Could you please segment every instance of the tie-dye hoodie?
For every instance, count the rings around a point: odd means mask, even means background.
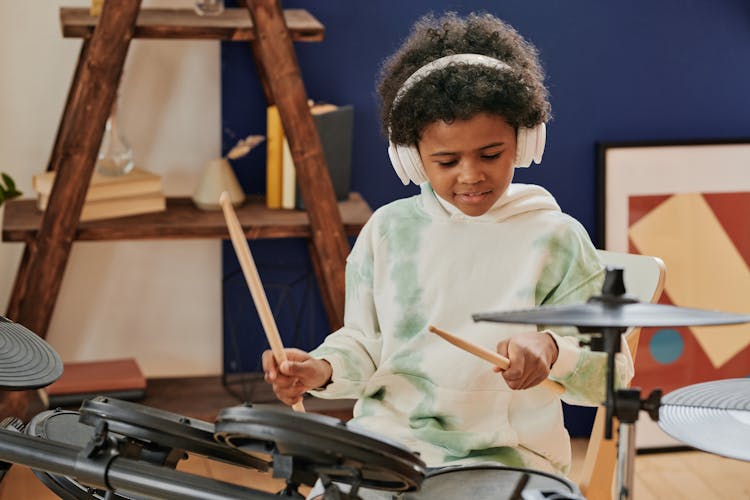
[[[331,383],[324,389],[310,392],[322,398],[357,398],[352,423],[394,439],[419,453],[428,466],[492,461],[506,465],[567,473],[570,461],[570,439],[564,427],[560,397],[542,386],[513,392],[489,363],[463,351],[427,330],[431,324],[494,351],[499,340],[528,330],[534,326],[472,321],[472,313],[530,308],[541,305],[582,303],[601,291],[604,269],[583,226],[562,212],[552,196],[540,186],[513,184],[484,216],[468,217],[436,196],[429,184],[423,184],[420,195],[393,202],[376,210],[360,234],[347,260],[345,326],[328,336],[311,355],[328,360],[334,369]],[[577,331],[570,327],[554,329],[560,353],[550,376],[566,385],[565,402],[597,404],[604,400],[605,356],[580,347]],[[617,355],[617,386],[626,385],[633,373],[629,352]]]

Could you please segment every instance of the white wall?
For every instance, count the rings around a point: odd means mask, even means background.
[[[167,240],[163,241],[82,242],[74,244],[48,334],[47,340],[65,361],[93,360],[134,356],[147,376],[220,374],[221,368],[221,261],[219,240]],[[119,124],[133,147],[137,166],[162,174],[166,195],[191,195],[204,162],[220,154],[220,131],[219,42],[211,41],[134,40],[131,44],[120,89]],[[81,44],[79,39],[62,39],[58,6],[89,6],[88,0],[44,1],[0,2],[0,169],[13,177],[26,196],[32,196],[31,176],[45,170]],[[6,310],[23,244],[2,242],[0,246],[0,313]],[[144,1],[142,6],[192,7],[192,0]]]

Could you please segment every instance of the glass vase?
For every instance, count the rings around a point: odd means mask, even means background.
[[[99,153],[97,158],[96,171],[100,174],[108,176],[119,176],[127,174],[134,168],[133,153],[132,149],[125,138],[120,131],[117,121],[117,106],[115,102],[113,106],[112,111],[106,122],[105,128]]]
[[[209,15],[217,15],[221,14],[224,10],[224,0],[196,0],[194,7],[197,14],[202,15],[202,16]]]

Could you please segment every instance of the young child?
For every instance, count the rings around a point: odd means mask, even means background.
[[[269,350],[262,355],[266,378],[281,401],[291,405],[308,392],[321,398],[356,398],[353,423],[397,441],[417,452],[430,467],[485,462],[566,474],[572,457],[559,396],[538,383],[549,377],[565,385],[564,401],[596,405],[605,399],[605,355],[581,348],[574,328],[532,331],[526,326],[472,321],[472,313],[530,308],[542,305],[582,303],[600,292],[605,271],[583,226],[562,212],[552,196],[540,186],[512,184],[514,169],[541,162],[550,108],[536,49],[504,22],[488,14],[473,14],[463,18],[451,14],[420,19],[401,48],[385,62],[379,87],[383,127],[390,140],[389,152],[394,168],[405,185],[411,181],[421,186],[421,194],[391,203],[376,210],[360,234],[347,260],[345,326],[328,336],[320,347],[309,353],[287,348],[288,362],[278,367]],[[510,368],[498,375],[489,363],[459,349],[427,330],[431,324],[510,358]],[[617,385],[625,385],[632,375],[632,361],[627,352],[618,356]]]

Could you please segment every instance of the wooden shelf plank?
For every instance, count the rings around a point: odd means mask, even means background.
[[[170,39],[209,39],[243,41],[249,41],[254,39],[253,23],[248,10],[244,8],[229,8],[219,15],[213,16],[201,16],[189,9],[142,8],[138,16],[136,26],[133,34],[133,38]],[[293,41],[317,42],[323,40],[325,30],[323,25],[305,9],[284,9],[284,18]],[[87,38],[92,35],[98,18],[90,15],[88,8],[61,7],[60,14],[63,36],[70,38]]]
[[[134,239],[210,239],[214,238],[229,239],[229,234],[221,211],[204,211],[196,207],[189,197],[167,198],[167,211],[161,212],[79,223],[75,233],[75,241],[90,241]],[[248,239],[311,237],[309,217],[305,210],[271,210],[266,208],[262,196],[252,196],[236,210],[239,220]],[[36,202],[33,198],[7,201],[2,226],[2,241],[33,243],[44,214],[36,208]],[[351,193],[349,199],[338,203],[345,230],[348,236],[356,236],[372,213],[368,203],[357,193]]]

